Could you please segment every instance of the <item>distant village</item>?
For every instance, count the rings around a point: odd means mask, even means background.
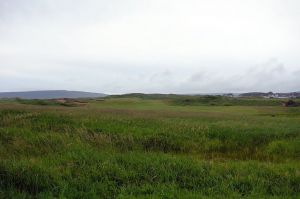
[[[300,94],[299,92],[285,93],[276,93],[270,92],[265,96],[263,97],[268,98],[300,98]]]
[[[225,94],[222,96],[235,97],[255,97],[272,98],[281,98],[285,99],[290,98],[288,99],[295,98],[300,98],[300,92],[293,92],[285,93],[281,93],[265,92],[267,93],[261,92],[248,92],[250,93],[235,94],[231,93]]]

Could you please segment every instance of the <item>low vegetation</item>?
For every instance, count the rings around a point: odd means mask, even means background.
[[[87,103],[85,100],[71,99],[66,98],[60,99],[24,99],[16,98],[16,101],[22,104],[30,105],[34,105],[51,106],[66,106],[70,107],[83,106]]]
[[[59,101],[11,100],[0,101],[0,198],[242,198],[300,198],[300,107],[282,107],[281,100],[257,98],[233,98],[204,96],[137,96],[114,96],[99,100],[83,100],[84,106],[64,106]]]

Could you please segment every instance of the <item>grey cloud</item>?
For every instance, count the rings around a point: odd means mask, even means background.
[[[206,72],[198,72],[194,74],[189,77],[189,81],[192,82],[200,82],[204,80],[206,76]]]
[[[0,91],[36,89],[58,89],[85,90],[112,93],[135,92],[173,92],[178,93],[225,92],[270,91],[299,90],[300,62],[298,54],[300,50],[299,1],[295,0],[288,1],[253,1],[221,0],[205,1],[189,0],[185,1],[137,0],[124,1],[120,0],[103,1],[91,0],[84,1],[78,0],[0,0]]]
[[[223,75],[226,73],[224,71],[214,72],[215,73],[199,72],[195,73],[190,76],[187,81],[180,85],[179,90],[189,90],[189,89],[193,92],[200,93],[204,91],[209,93],[220,92],[236,92],[259,91],[285,91],[290,91],[295,88],[299,85],[299,81],[292,77],[292,71],[287,70],[285,66],[279,61],[275,59],[272,59],[264,63],[253,66],[248,68],[243,71],[232,71],[230,75]]]

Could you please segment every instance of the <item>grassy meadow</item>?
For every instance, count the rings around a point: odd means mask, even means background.
[[[126,96],[113,96],[102,99],[87,99],[79,107],[71,102],[67,105],[53,101],[33,100],[0,100],[0,198],[146,198],[275,198],[300,198],[300,107],[281,107],[281,100],[275,99],[181,96],[169,95],[165,96],[155,95],[130,95]]]

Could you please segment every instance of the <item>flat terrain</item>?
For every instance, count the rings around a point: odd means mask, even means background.
[[[115,96],[104,99],[62,103],[53,101],[29,100],[0,100],[0,198],[242,198],[300,198],[300,107],[282,107],[279,99],[239,99],[208,97],[179,97],[173,96],[163,97],[159,96],[151,97],[121,97]]]

